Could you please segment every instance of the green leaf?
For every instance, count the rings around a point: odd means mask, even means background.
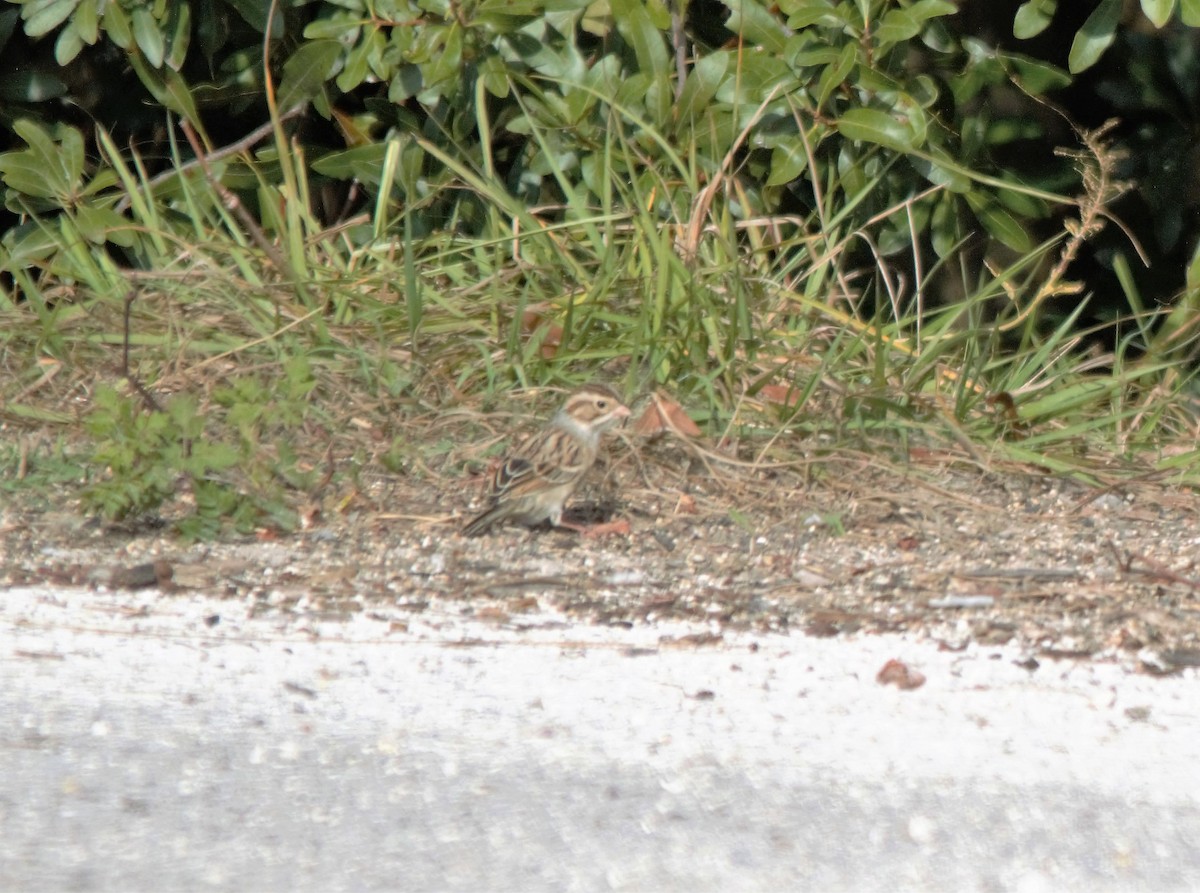
[[[808,48],[800,50],[790,54],[791,64],[799,68],[828,65],[836,62],[840,55],[839,50],[833,46],[814,45]]]
[[[475,6],[475,15],[503,15],[518,19],[533,17],[543,12],[546,4],[540,0],[482,0]]]
[[[802,142],[797,138],[777,145],[772,152],[771,163],[771,172],[767,182],[768,186],[783,185],[796,179],[805,168],[807,164],[807,158]]]
[[[787,22],[789,27],[798,30],[820,23],[836,27],[848,25],[848,18],[843,9],[835,6],[828,0],[787,0],[779,6],[788,17]]]
[[[1033,95],[1038,95],[1068,86],[1072,81],[1071,76],[1059,68],[1046,62],[1015,53],[1001,53],[997,56],[1015,71],[1017,81],[1022,88]]]
[[[1074,38],[1068,59],[1068,69],[1072,74],[1076,74],[1092,66],[1115,40],[1115,33],[1120,19],[1122,0],[1101,0]]]
[[[314,21],[307,25],[303,32],[303,37],[307,39],[317,39],[332,38],[341,40],[348,46],[357,43],[358,37],[358,32],[362,26],[361,17],[352,16],[348,13],[338,13]]]
[[[934,148],[930,159],[910,156],[909,161],[916,170],[932,183],[943,186],[951,192],[963,194],[968,193],[972,187],[970,179],[944,149]]]
[[[835,62],[824,69],[818,83],[816,98],[816,108],[820,110],[834,90],[842,85],[857,63],[859,46],[856,42],[849,42],[843,48],[838,58]]]
[[[131,24],[125,12],[118,3],[109,3],[103,13],[103,24],[105,32],[109,39],[120,48],[128,50],[133,43]]]
[[[668,0],[643,0],[648,14],[655,27],[664,32],[670,28],[671,24],[671,13],[667,6]]]
[[[25,33],[30,37],[34,38],[43,36],[57,27],[69,17],[80,0],[34,0],[25,4],[22,9],[22,16],[25,20]]]
[[[730,68],[731,56],[730,51],[718,51],[701,57],[689,72],[677,105],[679,122],[688,122],[694,118],[699,118],[712,100]]]
[[[1055,13],[1057,5],[1057,0],[1026,0],[1018,9],[1014,18],[1013,35],[1019,39],[1027,39],[1037,36],[1049,26]]]
[[[374,143],[367,145],[329,153],[312,162],[312,168],[320,174],[336,179],[355,179],[371,185],[378,185],[380,181],[384,158],[387,148],[386,143]]]
[[[920,32],[921,22],[914,17],[909,10],[899,8],[888,11],[883,17],[874,33],[874,37],[879,44],[892,44],[902,42],[910,39]]]
[[[507,98],[510,93],[510,85],[507,66],[502,58],[497,54],[488,54],[479,66],[479,76],[483,82],[485,89],[492,95],[501,99]]]
[[[1197,247],[1188,266],[1186,274],[1186,285],[1189,296],[1193,298],[1197,295],[1200,295],[1200,246]]]
[[[280,10],[276,9],[272,17],[271,12],[272,0],[225,0],[228,4],[234,8],[248,24],[261,34],[266,31],[268,17],[272,18],[270,38],[279,40],[284,34],[284,17]]]
[[[76,223],[81,233],[92,243],[99,244],[109,241],[128,247],[132,245],[132,235],[130,224],[110,208],[81,204],[75,214]]]
[[[725,23],[725,28],[741,37],[745,44],[761,47],[768,52],[775,54],[781,54],[786,47],[787,35],[777,17],[757,0],[724,0],[724,5],[729,8],[730,14]]]
[[[765,53],[745,53],[739,61],[740,67],[737,77],[728,77],[719,86],[716,98],[720,103],[741,104],[756,106],[780,83],[796,87],[795,74],[783,60],[776,56]]]
[[[518,29],[537,15],[544,12],[544,4],[539,0],[482,0],[471,15],[471,26],[481,25],[504,34]]]
[[[422,70],[418,65],[401,65],[389,85],[388,100],[395,104],[401,104],[421,91],[424,87],[424,78]]]
[[[36,156],[27,150],[16,150],[0,154],[0,177],[10,189],[22,195],[38,198],[55,198],[58,193],[58,186],[50,181],[44,159],[40,162]]]
[[[68,205],[78,192],[84,165],[83,141],[80,132],[72,128],[60,128],[61,141],[56,143],[49,132],[30,119],[20,119],[13,123],[13,129],[26,145],[25,149],[0,154],[0,171],[7,186],[19,193],[36,198],[54,199],[60,206]]]
[[[857,108],[846,111],[838,120],[837,126],[842,135],[851,140],[876,144],[898,151],[905,152],[913,149],[913,134],[909,127],[894,118],[891,114],[876,109]]]
[[[1146,17],[1158,28],[1162,28],[1170,18],[1174,10],[1176,0],[1141,0],[1141,8]]]
[[[1024,226],[989,196],[974,190],[966,195],[967,202],[979,221],[991,236],[1018,253],[1026,253],[1032,249],[1032,241]]]
[[[1193,27],[1200,26],[1200,0],[1180,0],[1181,16],[1183,23],[1188,26]]]
[[[465,29],[456,22],[441,30],[439,51],[430,62],[423,66],[425,89],[422,94],[421,101],[430,104],[432,99],[452,94],[462,86],[461,72],[464,45],[466,40]]]
[[[952,15],[958,12],[958,5],[947,0],[919,0],[908,9],[909,13],[923,23],[935,18]]]
[[[984,127],[978,132],[979,138],[979,145],[998,146],[1021,140],[1035,140],[1041,138],[1044,134],[1042,125],[1038,123],[1036,119],[1028,117],[1007,117],[988,122],[980,122]]]
[[[196,106],[190,90],[180,74],[171,68],[156,69],[147,65],[147,60],[135,53],[129,55],[129,60],[136,74],[156,101],[195,124],[200,120]]]
[[[83,137],[80,131],[74,127],[64,126],[59,129],[61,136],[56,159],[64,172],[71,191],[75,192],[82,181],[85,164],[85,153]]]
[[[187,52],[190,46],[192,30],[191,25],[191,8],[188,2],[175,2],[170,7],[167,23],[167,27],[169,32],[167,42],[169,47],[165,60],[168,66],[177,71],[181,69],[186,59]]]
[[[89,45],[93,45],[97,42],[99,34],[99,13],[98,0],[81,0],[73,18],[73,22],[82,40]]]
[[[1027,219],[1046,217],[1047,212],[1046,203],[1041,199],[1015,189],[997,189],[996,195],[1001,204],[1021,217]]]
[[[4,247],[9,250],[5,260],[7,269],[13,269],[13,264],[29,266],[44,260],[57,253],[61,247],[57,239],[57,235],[44,226],[32,222],[15,228],[6,234]]]
[[[134,39],[144,55],[146,60],[152,67],[157,68],[162,66],[165,53],[165,40],[161,30],[149,7],[139,6],[132,11],[132,27]]]
[[[277,95],[277,104],[280,111],[285,112],[302,103],[306,103],[324,87],[342,50],[341,44],[334,40],[316,40],[305,43],[291,55],[283,67],[283,76]]]
[[[611,0],[612,12],[621,35],[634,51],[640,71],[655,78],[669,76],[670,62],[662,33],[652,21],[644,0]]]
[[[581,30],[602,39],[606,39],[612,30],[613,20],[608,0],[595,0],[586,7],[583,16],[580,21]]]
[[[75,23],[71,22],[60,32],[55,44],[55,60],[60,67],[69,64],[78,54],[82,49],[84,44]]]
[[[957,225],[957,219],[954,210],[955,206],[954,199],[947,193],[936,205],[931,216],[930,225],[931,242],[935,252],[939,258],[947,258],[958,242]]]
[[[369,57],[371,50],[370,40],[365,39],[359,41],[350,51],[347,55],[343,67],[336,80],[337,88],[343,92],[350,92],[365,80],[370,70]],[[338,41],[331,40],[326,42],[338,44]]]

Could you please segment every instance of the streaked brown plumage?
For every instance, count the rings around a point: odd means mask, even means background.
[[[495,525],[509,521],[530,526],[549,520],[553,526],[560,526],[564,503],[569,498],[596,460],[601,435],[630,414],[615,392],[603,385],[589,385],[572,394],[545,428],[516,447],[505,459],[494,475],[491,488],[492,505],[463,528],[466,536],[478,536],[492,529]]]

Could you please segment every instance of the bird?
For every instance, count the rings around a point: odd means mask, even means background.
[[[494,473],[490,490],[491,506],[463,527],[464,536],[478,536],[507,521],[532,527],[548,520],[552,526],[583,530],[577,526],[562,521],[564,503],[573,493],[596,460],[602,434],[630,416],[630,411],[610,387],[598,384],[589,384],[572,393],[546,426],[513,449]]]

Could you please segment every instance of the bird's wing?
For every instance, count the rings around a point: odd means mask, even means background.
[[[570,432],[557,427],[544,430],[520,446],[498,469],[493,480],[493,491],[498,498],[506,498],[535,490],[558,487],[568,484],[582,477],[594,459],[594,452]]]

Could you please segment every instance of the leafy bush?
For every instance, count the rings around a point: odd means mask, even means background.
[[[473,2],[458,4],[344,0],[335,4],[244,2],[164,3],[40,0],[18,4],[26,38],[55,37],[54,57],[61,66],[84,65],[87,50],[113,45],[148,93],[204,135],[225,115],[263,116],[263,96],[277,114],[305,104],[332,128],[303,127],[311,171],[358,184],[402,208],[410,239],[451,228],[476,235],[507,236],[513,218],[527,229],[646,207],[662,225],[695,228],[728,212],[741,222],[781,211],[802,217],[788,233],[795,265],[817,261],[802,241],[820,228],[829,244],[862,232],[885,257],[908,250],[915,234],[946,258],[976,228],[1017,252],[1031,249],[1030,222],[1045,216],[1047,192],[1029,188],[1029,173],[998,169],[988,155],[998,146],[1040,135],[1021,111],[1001,117],[981,106],[981,99],[1013,80],[1034,96],[1067,84],[1068,76],[1045,63],[992,48],[954,31],[955,4],[942,0],[847,3],[793,0],[774,9],[757,0],[693,6],[695,16],[724,14],[724,45],[706,46],[673,30],[668,6],[655,2]],[[13,118],[9,124],[28,148],[0,158],[11,212],[28,215],[67,210],[91,244],[106,236],[126,252],[146,254],[112,210],[135,184],[117,175],[123,158],[102,131],[97,148],[107,156],[98,175],[85,181],[81,134]],[[269,193],[288,184],[288,165],[273,166],[267,151],[251,173],[261,224],[271,226]],[[54,183],[39,184],[27,175],[58,155],[69,160]],[[179,186],[169,178],[148,189],[144,200],[170,203]],[[1061,167],[1036,172],[1044,186],[1062,181]],[[235,185],[240,164],[224,170]],[[108,131],[128,122],[98,121]]]

